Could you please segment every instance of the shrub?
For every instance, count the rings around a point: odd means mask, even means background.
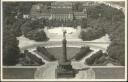
[[[102,56],[98,59],[95,60],[95,64],[101,65],[106,61],[106,57],[104,55]]]
[[[48,39],[47,35],[46,34],[43,29],[44,27],[44,26],[41,21],[41,18],[40,20],[36,20],[32,21],[34,20],[28,20],[23,26],[22,24],[21,30],[25,37],[31,39],[31,40],[40,41],[47,41]]]
[[[95,53],[90,57],[86,59],[86,63],[89,65],[93,65],[97,59],[99,59],[103,54],[102,50],[100,50]]]
[[[91,49],[87,46],[88,47],[81,47],[80,51],[76,54],[73,58],[78,61],[79,60],[80,60],[87,55],[89,54],[87,53],[89,53],[93,50],[89,50]]]
[[[48,39],[48,38],[45,33],[44,30],[39,31],[35,30],[29,32],[24,36],[32,40],[39,41],[47,41]]]
[[[25,37],[31,39],[31,40],[40,41],[47,41],[48,39],[47,35],[46,34],[43,29],[44,27],[44,26],[41,21],[41,18],[40,20],[36,20],[32,21],[34,20],[28,20],[23,26],[22,24],[21,30]]]
[[[44,65],[46,63],[42,61],[43,60],[39,58],[35,55],[31,53],[27,50],[25,50],[24,53],[21,53],[19,61],[19,65],[20,64],[24,66],[33,66],[31,65],[38,66],[36,65],[40,66],[38,65]]]
[[[92,40],[97,39],[105,35],[104,29],[99,27],[98,27],[94,29],[90,28],[86,28],[89,29],[85,32],[86,31],[81,31],[80,36],[81,39],[85,41],[89,41]]]

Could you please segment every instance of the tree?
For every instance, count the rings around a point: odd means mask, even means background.
[[[48,38],[43,29],[44,27],[44,25],[40,19],[38,20],[31,20],[25,21],[27,22],[23,24],[21,28],[22,34],[27,38],[32,39],[30,40],[43,41],[47,41],[48,39]]]
[[[38,32],[38,28],[37,30],[33,30],[24,35],[26,37],[32,40],[39,41],[47,41],[48,39],[48,38],[45,32],[43,31],[45,30],[39,30]]]
[[[19,62],[18,61],[19,56],[18,56],[20,52],[18,45],[19,42],[18,41],[13,33],[9,31],[4,29],[4,33],[3,42],[4,46],[3,44],[3,64],[6,65],[14,65]],[[9,26],[5,27],[3,28],[12,28]]]
[[[76,11],[81,12],[83,9],[82,3],[78,2],[76,2],[73,6],[73,11]]]
[[[28,14],[31,8],[32,4],[33,3],[19,2],[11,2],[13,3],[8,2],[4,2],[3,5],[3,13],[4,19],[3,19],[5,26],[6,24],[10,24],[13,26],[10,28],[13,32],[11,33],[13,33],[17,36],[15,37],[18,37],[22,35],[20,28],[21,26],[25,21],[25,19],[23,19],[23,15],[27,13]]]
[[[85,18],[83,18],[81,24],[81,28],[87,28],[87,19]]]

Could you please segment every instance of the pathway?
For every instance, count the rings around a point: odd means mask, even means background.
[[[101,49],[105,52],[107,48],[108,47],[110,42],[107,35],[99,39],[91,41],[83,41],[78,37],[79,35],[80,28],[78,28],[77,31],[75,29],[71,29],[66,36],[67,36],[67,42],[68,40],[67,45],[69,47],[78,47],[80,48],[82,46],[91,46],[89,47],[93,50],[95,50],[87,56],[82,59],[82,60],[78,62],[76,61],[72,61],[72,64],[73,68],[78,69],[84,69],[80,71],[79,71],[75,78],[72,79],[95,79],[95,73],[91,68],[87,69],[86,66],[88,66],[84,64],[85,60],[89,57],[94,53],[100,49]],[[62,47],[62,41],[61,43],[62,37],[62,32],[58,31],[53,34],[48,32],[47,34],[50,38],[50,41],[46,42],[37,42],[33,40],[30,40],[26,38],[23,36],[17,38],[19,41],[19,46],[21,50],[22,51],[26,49],[27,49],[38,57],[42,59],[44,62],[45,60],[45,65],[42,66],[36,69],[38,70],[35,72],[35,79],[55,79],[55,70],[57,65],[58,65],[57,61],[55,62],[49,62],[44,59],[35,52],[34,53],[34,49],[38,46],[53,47]],[[56,30],[52,30],[52,32],[53,32],[58,29],[54,29]],[[69,30],[69,27],[66,28]],[[45,32],[47,31],[49,30],[45,30]],[[53,36],[54,34],[54,38]],[[74,31],[71,31],[72,30]]]

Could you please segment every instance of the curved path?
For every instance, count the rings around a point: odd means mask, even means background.
[[[94,53],[100,49],[104,51],[105,52],[110,43],[110,41],[106,39],[107,37],[106,36],[102,38],[92,41],[83,41],[80,39],[78,37],[80,29],[77,29],[79,30],[74,33],[66,35],[67,37],[68,35],[67,40],[67,47],[76,47],[80,48],[82,46],[91,46],[89,47],[93,50],[95,50],[87,56],[82,59],[82,60],[78,62],[76,61],[72,61],[72,66],[77,70],[79,70],[79,72],[77,73],[75,78],[72,79],[95,79],[95,73],[91,68],[87,68],[84,62],[86,62],[84,61]],[[37,69],[35,72],[34,78],[37,79],[55,79],[55,70],[57,65],[58,65],[57,61],[53,62],[49,62],[44,59],[35,52],[34,53],[35,48],[39,46],[52,47],[62,47],[62,35],[57,35],[53,37],[51,35],[53,34],[49,34],[50,38],[53,38],[49,40],[51,41],[43,42],[38,42],[31,40],[28,39],[23,36],[17,38],[19,41],[19,46],[21,51],[25,51],[23,50],[27,49],[38,57],[42,59],[45,63],[46,64],[38,68]],[[61,37],[61,39],[57,39],[56,37]],[[77,37],[74,37],[75,36]]]
[[[61,47],[62,45],[61,39],[60,41],[55,41],[41,42],[36,42],[32,40],[30,40],[22,36],[23,37],[18,37],[19,43],[19,47],[21,51],[24,51],[26,49],[33,49],[39,46],[40,46],[43,47],[41,46],[50,47]],[[109,46],[110,42],[111,41],[102,41],[100,42],[97,40],[93,41],[67,41],[67,46],[70,47],[79,47],[80,48],[82,46],[89,46],[93,48],[98,48],[103,50],[107,50],[105,49]]]
[[[42,59],[45,63],[46,64],[36,69],[38,70],[35,71],[34,78],[37,79],[55,79],[55,70],[57,65],[58,65],[57,61],[55,62],[49,62],[44,59],[41,57],[35,52],[34,53],[34,49],[38,46],[53,47],[60,47],[62,46],[62,42],[60,41],[55,41],[41,42],[37,42],[31,41],[27,39],[26,39],[23,37],[18,38],[21,40],[25,40],[21,42],[26,43],[28,44],[24,45],[20,45],[21,50],[27,49],[38,57]],[[76,47],[87,46],[91,46],[89,47],[93,50],[95,50],[87,56],[82,59],[82,60],[78,62],[76,61],[72,61],[72,64],[73,68],[81,70],[76,74],[76,77],[72,79],[95,79],[95,73],[91,68],[87,69],[87,68],[84,62],[86,62],[84,61],[94,53],[100,49],[103,49],[101,50],[106,51],[107,47],[108,46],[110,42],[99,42],[96,40],[94,41],[68,41],[67,44],[68,47]]]
[[[53,62],[46,64],[46,65],[39,68],[37,70],[35,73],[34,78],[37,79],[56,79],[55,76],[55,70],[58,64],[57,62]],[[80,62],[78,63],[79,62],[76,63],[72,62],[73,69],[74,68],[77,70],[81,70],[76,74],[75,78],[70,78],[73,79],[95,79],[95,73],[91,68],[89,69],[90,68],[85,68]]]

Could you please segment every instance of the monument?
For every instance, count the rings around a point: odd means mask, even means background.
[[[75,77],[75,72],[73,68],[72,69],[71,61],[69,60],[67,60],[67,54],[66,43],[67,45],[66,36],[66,30],[64,30],[63,33],[63,37],[62,44],[63,52],[62,57],[59,58],[58,65],[56,69],[55,70],[55,77],[58,78],[71,78]]]

